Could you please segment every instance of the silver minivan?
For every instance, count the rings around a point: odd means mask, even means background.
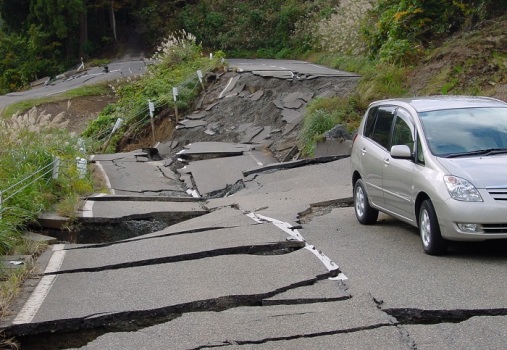
[[[354,138],[351,155],[352,178],[355,214],[361,224],[369,225],[376,222],[380,211],[418,227],[425,253],[433,255],[446,253],[449,240],[462,241],[477,241],[491,239],[507,239],[507,103],[493,98],[461,96],[429,96],[377,101],[370,105]]]

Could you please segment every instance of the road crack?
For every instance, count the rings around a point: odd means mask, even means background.
[[[90,315],[83,317],[41,322],[12,325],[3,329],[4,334],[10,337],[15,337],[23,348],[36,348],[40,350],[77,348],[82,347],[104,334],[118,332],[134,332],[149,327],[169,322],[187,313],[198,312],[219,312],[239,307],[256,307],[263,306],[264,300],[268,299],[295,289],[312,285],[319,281],[328,279],[334,275],[332,271],[314,277],[287,285],[265,293],[241,295],[228,295],[210,299],[200,300],[148,310],[138,310]],[[341,333],[346,332],[359,331],[359,329],[341,330],[335,332]],[[305,337],[319,336],[317,334],[309,334]],[[390,324],[376,325],[376,328]],[[300,300],[302,305],[305,300]],[[267,338],[264,342],[271,341]]]
[[[86,268],[81,268],[69,270],[62,270],[46,273],[43,275],[58,275],[78,273],[88,273],[114,270],[157,265],[195,260],[228,255],[279,255],[288,254],[303,248],[304,244],[294,241],[287,241],[268,244],[244,246],[217,249],[186,254],[134,261],[110,265]]]

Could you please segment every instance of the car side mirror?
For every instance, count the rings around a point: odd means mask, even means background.
[[[411,159],[412,157],[412,152],[408,145],[395,145],[391,147],[391,149],[390,154],[392,158],[399,159]]]

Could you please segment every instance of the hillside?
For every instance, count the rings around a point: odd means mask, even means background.
[[[460,94],[483,95],[494,97],[507,102],[507,16],[503,16],[483,23],[481,27],[468,31],[462,31],[442,42],[425,57],[411,72],[407,80],[410,95],[443,94]]]
[[[448,94],[465,94],[490,96],[507,101],[507,16],[484,22],[482,26],[469,31],[462,31],[447,39],[438,43],[415,67],[407,69],[405,80],[407,95]],[[38,112],[55,116],[60,114],[69,131],[81,132],[88,121],[94,119],[107,103],[115,101],[116,97],[112,94],[95,98],[85,97],[38,106]],[[214,117],[222,130],[237,126],[239,118],[246,122],[255,122],[259,126],[273,125],[273,128],[281,128],[274,121],[277,110],[272,104],[267,105],[256,103],[245,106],[238,106],[233,99],[221,103]],[[298,89],[290,84],[273,87],[277,83],[264,79],[244,75],[241,82],[247,91],[269,90],[272,95],[275,90],[277,94],[293,92]],[[153,146],[151,131],[149,126],[145,131],[121,141],[119,151]],[[209,99],[212,94],[222,90],[230,77],[230,74],[217,74],[210,84],[212,90],[202,95],[195,104],[195,110],[199,109],[205,99]],[[188,129],[183,133],[188,142],[206,139],[238,142],[242,140],[218,134],[208,135]],[[174,125],[166,120],[158,122],[156,140],[166,140],[171,137]],[[276,147],[286,138],[287,144],[294,145],[298,139],[300,126],[290,133],[276,135]],[[351,86],[337,94],[343,96],[352,92],[355,87]],[[362,86],[370,87],[366,76],[361,82]],[[309,90],[303,87],[302,92]],[[231,118],[222,118],[227,115]],[[372,82],[371,89],[375,86]]]

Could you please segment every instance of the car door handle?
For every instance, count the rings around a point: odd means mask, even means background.
[[[366,148],[367,147],[363,147],[361,150],[361,154],[363,155],[367,153]]]
[[[384,163],[387,167],[390,163],[390,158],[385,158],[384,161]]]

